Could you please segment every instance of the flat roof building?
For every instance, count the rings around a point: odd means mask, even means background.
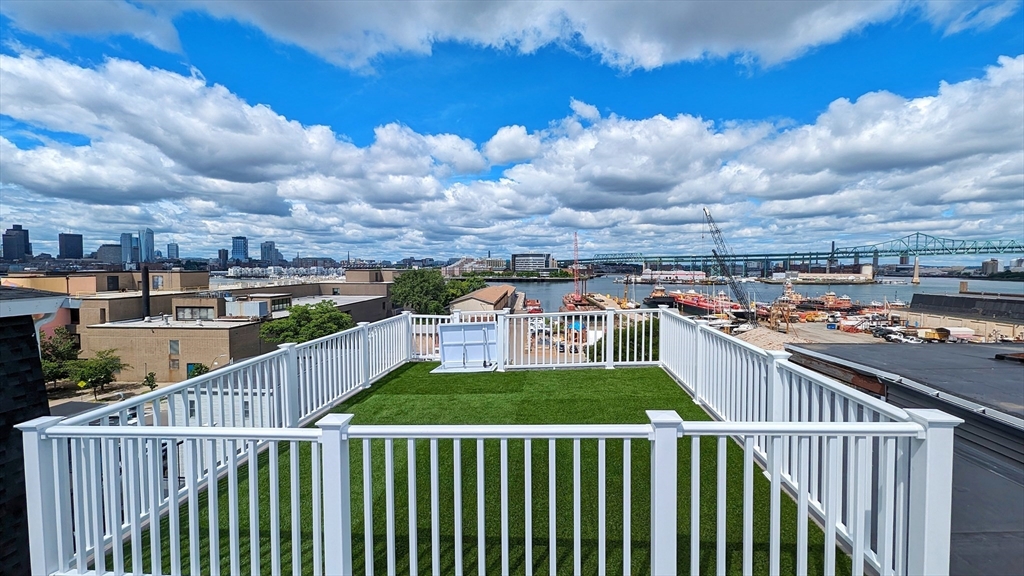
[[[58,254],[58,258],[65,259],[83,259],[83,236],[80,234],[70,234],[60,233],[58,239],[59,249]]]
[[[842,381],[859,390],[879,396],[892,405],[902,408],[934,408],[964,420],[954,431],[952,514],[950,556],[950,574],[1016,574],[1024,564],[1024,397],[1024,344],[790,344],[785,348],[793,354],[792,361]]]

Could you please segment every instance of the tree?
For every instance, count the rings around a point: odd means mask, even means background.
[[[281,343],[290,342],[301,343],[345,330],[351,328],[355,325],[350,315],[339,311],[332,301],[323,301],[313,305],[299,305],[291,307],[289,316],[264,323],[260,330],[260,335],[263,340],[273,343]]]
[[[73,337],[65,327],[58,327],[50,337],[43,335],[40,340],[40,347],[44,382],[55,382],[69,378],[69,363],[77,360],[79,352],[78,347]]]
[[[98,351],[93,358],[72,361],[67,363],[69,377],[73,381],[77,381],[80,388],[91,388],[94,392],[94,397],[98,396],[97,389],[102,390],[108,384],[114,381],[118,372],[130,367],[115,354],[116,350],[110,349]]]
[[[145,378],[142,378],[142,385],[148,388],[150,388],[150,392],[153,392],[153,390],[157,389],[157,372],[151,372],[147,374],[146,373]]]
[[[411,309],[419,314],[444,314],[451,301],[468,293],[486,286],[485,281],[479,277],[445,281],[438,269],[421,269],[406,272],[397,278],[392,288],[392,300],[398,305]]]
[[[55,362],[66,362],[78,359],[79,349],[73,337],[65,327],[58,327],[50,337],[41,337],[41,354],[43,359]]]
[[[212,370],[206,365],[202,363],[198,363],[193,365],[188,371],[187,376],[188,379],[194,378],[206,374]]]

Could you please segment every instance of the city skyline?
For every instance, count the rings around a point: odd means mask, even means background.
[[[116,2],[87,8],[71,2],[60,19],[37,3],[7,2],[0,8],[0,127],[0,228],[20,224],[33,231],[34,251],[56,254],[58,233],[74,229],[89,247],[119,243],[112,230],[150,230],[181,245],[181,255],[210,257],[238,236],[274,244],[282,254],[339,257],[349,251],[370,259],[547,251],[561,259],[571,254],[572,232],[579,230],[581,256],[600,252],[707,253],[701,208],[708,205],[735,251],[748,252],[884,242],[916,231],[948,238],[1020,238],[1024,225],[1024,20],[1019,2],[834,2],[752,5],[701,3],[414,3],[406,10],[382,11],[367,3],[322,3],[283,19],[281,3],[238,4],[196,3],[190,8]],[[72,25],[79,10],[90,10],[92,27]]]

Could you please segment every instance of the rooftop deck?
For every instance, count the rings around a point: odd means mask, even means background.
[[[45,574],[114,573],[368,573],[601,573],[671,574],[678,573],[945,573],[949,567],[949,474],[954,420],[934,411],[904,412],[787,362],[785,353],[766,353],[664,310],[641,317],[620,313],[550,315],[525,319],[492,316],[498,337],[497,374],[429,375],[434,365],[409,361],[434,355],[435,325],[461,319],[398,317],[280,350],[114,406],[68,419],[46,418],[23,424],[34,572]],[[601,370],[516,370],[567,366]],[[155,427],[150,413],[166,414]]]

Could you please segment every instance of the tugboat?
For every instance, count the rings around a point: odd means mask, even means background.
[[[655,308],[661,305],[673,306],[675,303],[675,299],[673,296],[666,293],[664,287],[660,284],[656,284],[650,295],[643,300],[643,304],[651,308]]]

